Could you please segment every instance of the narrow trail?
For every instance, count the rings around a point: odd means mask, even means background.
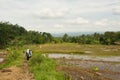
[[[29,70],[28,62],[25,60],[24,61],[22,67],[12,66],[8,68],[3,68],[5,69],[0,70],[0,80],[35,80],[34,77],[34,76]]]

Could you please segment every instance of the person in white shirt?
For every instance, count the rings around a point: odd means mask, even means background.
[[[28,59],[32,57],[32,50],[28,49],[27,48],[26,55],[26,59],[28,60],[30,60]]]

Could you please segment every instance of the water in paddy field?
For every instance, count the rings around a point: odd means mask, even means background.
[[[115,56],[105,57],[93,56],[87,55],[71,54],[67,54],[51,53],[53,54],[48,54],[49,59],[50,58],[54,58],[59,62],[60,66],[63,66],[63,71],[64,71],[68,74],[72,76],[73,80],[81,80],[80,76],[81,76],[86,80],[120,80],[120,56]],[[97,74],[95,73],[99,73],[100,75],[95,76]],[[64,70],[64,66],[66,67]],[[82,70],[84,69],[87,71]],[[95,69],[97,68],[98,70]],[[90,76],[93,75],[94,75],[94,76]]]
[[[103,61],[109,61],[116,62],[120,62],[120,56],[115,56],[105,57],[91,56],[84,55],[74,54],[65,54],[55,53],[51,53],[53,54],[49,54],[47,55],[51,58],[60,58],[73,59],[87,60]]]
[[[0,58],[0,62],[3,62],[4,59],[2,58]]]

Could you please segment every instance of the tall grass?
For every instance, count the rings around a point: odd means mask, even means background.
[[[62,72],[58,72],[55,70],[56,64],[56,62],[52,59],[48,59],[50,58],[45,57],[42,55],[38,53],[34,54],[32,58],[31,58],[29,63],[31,71],[34,73],[35,79],[36,80],[65,80],[64,74]]]
[[[18,66],[22,65],[23,60],[22,56],[22,52],[17,50],[9,50],[7,53],[7,55],[5,59],[5,62],[4,63],[0,65],[0,69],[8,67],[15,65]]]

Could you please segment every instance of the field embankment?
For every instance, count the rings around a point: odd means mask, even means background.
[[[74,43],[64,43],[60,44],[49,44],[35,45],[27,45],[23,47],[30,47],[28,48],[33,49],[34,52],[39,53],[37,52],[46,53],[62,53],[75,54],[73,53],[78,54],[89,55],[104,56],[120,56],[120,45],[82,45]]]

